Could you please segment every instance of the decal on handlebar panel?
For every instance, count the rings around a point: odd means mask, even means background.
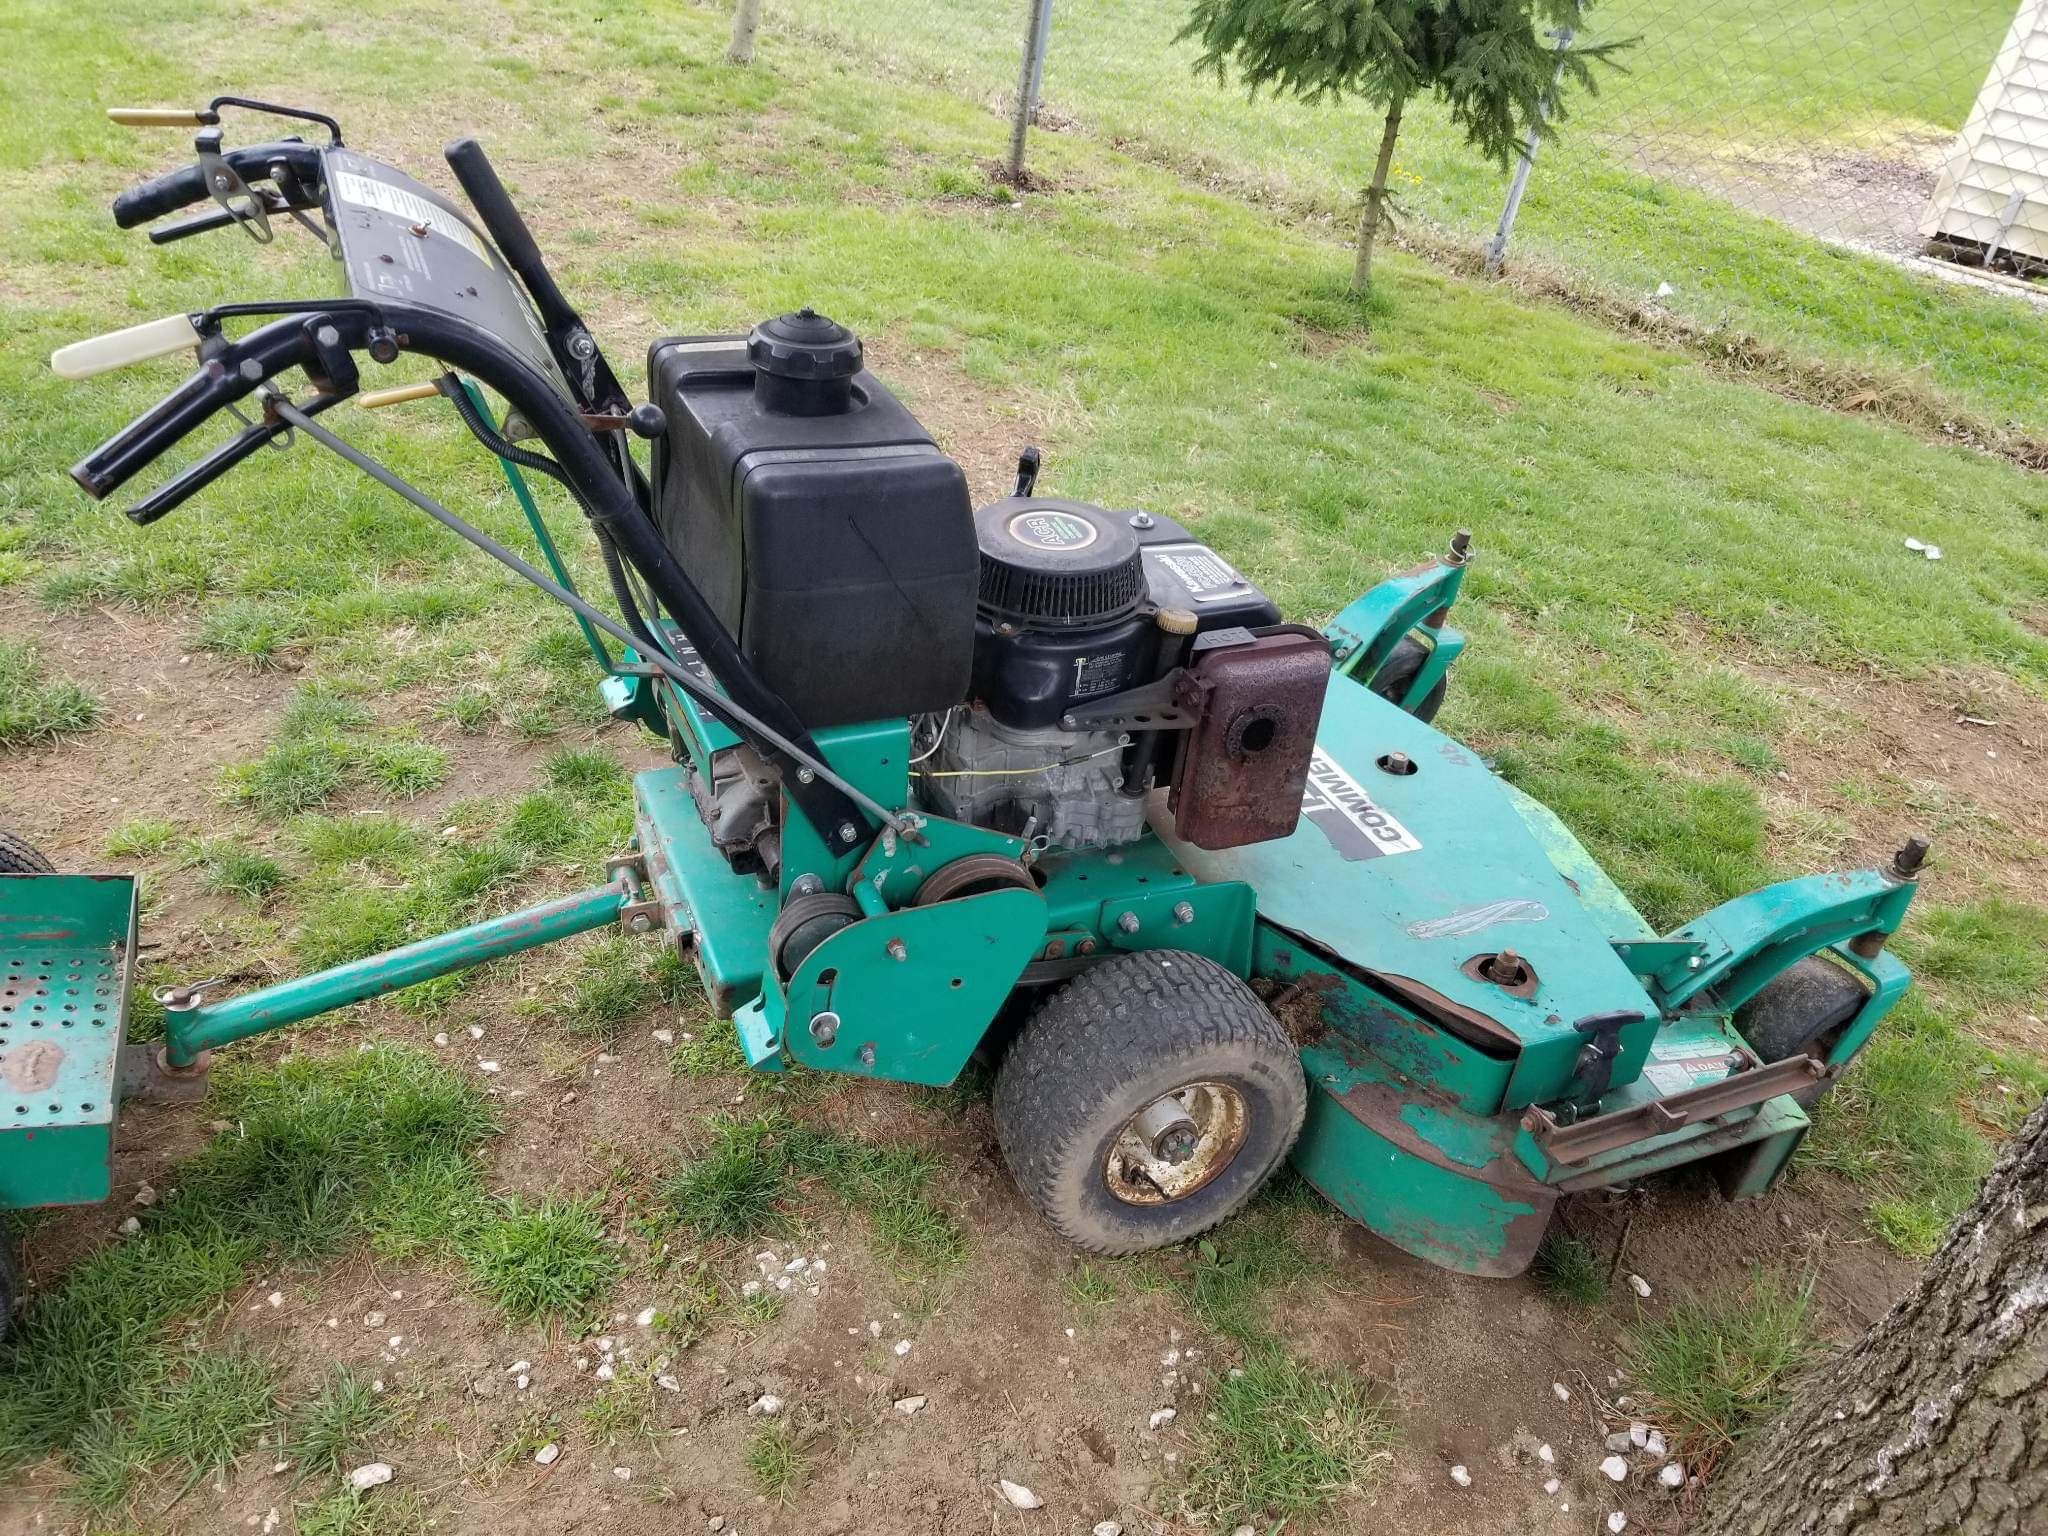
[[[369,301],[397,301],[430,309],[483,330],[568,398],[572,396],[544,336],[531,302],[502,258],[453,202],[393,167],[355,151],[337,147],[322,150],[322,171],[344,271],[353,297]]]
[[[397,187],[349,172],[337,171],[332,179],[336,195],[350,202],[376,208],[413,224],[423,225],[461,244],[479,259],[487,259],[482,244],[461,220],[436,207],[423,198]]]

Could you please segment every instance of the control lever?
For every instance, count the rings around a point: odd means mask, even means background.
[[[147,231],[148,240],[155,245],[162,245],[241,222],[238,215],[225,208],[217,208],[206,212],[194,214],[159,225]],[[251,189],[262,202],[267,215],[289,215],[292,211],[290,204],[284,199],[256,189]]]
[[[51,354],[50,365],[56,376],[69,380],[80,380],[197,346],[204,337],[190,314],[180,313],[65,345]]]

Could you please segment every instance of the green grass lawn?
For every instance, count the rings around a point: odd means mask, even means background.
[[[1627,147],[1644,138],[1671,152],[1782,154],[1789,146],[1887,148],[1903,135],[1940,136],[1960,126],[2013,13],[2006,0],[1961,3],[1806,0],[1749,17],[1725,2],[1690,8],[1665,0],[1618,0],[1594,7],[1592,37],[1640,40],[1594,98],[1574,98],[1561,142],[1544,149],[1516,230],[1516,259],[1559,267],[1599,290],[1642,299],[1668,280],[1676,290],[1665,307],[1696,322],[1750,329],[1775,344],[1937,387],[1990,419],[2048,428],[2048,322],[2025,305],[1950,288],[1822,244],[1671,181],[1654,181],[1628,168]],[[1347,223],[1378,144],[1379,110],[1363,103],[1313,108],[1290,99],[1247,101],[1241,87],[1192,75],[1193,46],[1173,42],[1188,9],[1180,0],[1057,6],[1043,87],[1048,101],[1083,131],[1268,197],[1335,227]],[[932,0],[796,0],[769,17],[794,15],[800,28],[984,103],[1014,90],[1020,43],[1019,8],[1005,0],[957,0],[935,26]],[[1410,107],[1397,154],[1395,188],[1403,214],[1473,242],[1491,234],[1505,192],[1505,172],[1475,157],[1435,103]],[[984,134],[981,154],[1001,153],[1000,131]]]

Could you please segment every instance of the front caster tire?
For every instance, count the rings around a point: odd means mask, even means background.
[[[1023,1027],[998,1073],[992,1108],[1003,1157],[1020,1189],[1049,1224],[1078,1248],[1105,1255],[1126,1255],[1179,1242],[1210,1229],[1240,1208],[1279,1166],[1301,1131],[1308,1095],[1296,1047],[1246,983],[1206,957],[1180,951],[1146,951],[1105,960],[1058,990]]]
[[[1399,706],[1430,655],[1429,649],[1411,637],[1403,637],[1371,682],[1370,691]],[[1447,696],[1448,675],[1440,678],[1413,710],[1414,716],[1425,723],[1432,723]]]
[[[1868,991],[1859,979],[1839,966],[1812,955],[1796,962],[1766,984],[1734,1014],[1734,1025],[1762,1062],[1769,1064],[1800,1054],[1808,1054],[1824,1059],[1868,1000]],[[1802,1108],[1812,1109],[1832,1087],[1831,1079],[1797,1091],[1792,1095]]]

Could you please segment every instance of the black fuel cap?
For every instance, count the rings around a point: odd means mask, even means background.
[[[755,395],[764,409],[784,414],[815,415],[842,413],[852,407],[852,379],[862,368],[862,345],[854,332],[807,307],[758,324],[748,337],[747,352],[755,371]]]

